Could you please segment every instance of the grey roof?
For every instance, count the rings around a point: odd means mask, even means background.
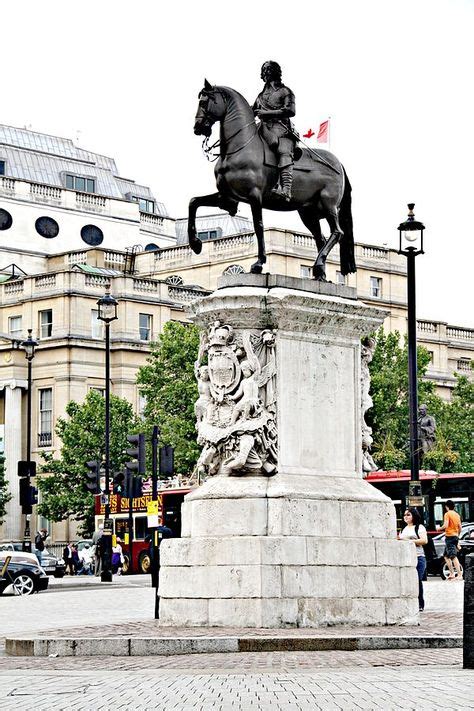
[[[112,158],[78,148],[70,139],[63,138],[40,133],[26,129],[16,128],[0,124],[0,158],[6,162],[5,172],[7,176],[59,187],[65,187],[64,176],[66,172],[96,179],[96,194],[122,199],[130,199],[129,194],[155,200],[157,213],[163,216],[168,216],[165,206],[156,200],[149,188],[119,177],[117,165]]]
[[[196,218],[196,225],[197,231],[215,230],[220,227],[222,231],[221,236],[227,236],[235,234],[253,232],[253,224],[248,218],[241,216],[230,216],[228,213],[223,212]],[[188,218],[181,218],[176,220],[175,226],[178,245],[188,244],[187,229]]]

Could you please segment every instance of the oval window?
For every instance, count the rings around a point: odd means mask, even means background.
[[[103,233],[101,229],[94,225],[85,225],[81,230],[81,237],[84,242],[90,246],[98,246],[102,243],[104,238]]]
[[[57,222],[53,219],[46,216],[42,216],[36,220],[35,225],[36,231],[42,236],[46,238],[53,238],[57,236],[59,232],[59,226]]]
[[[156,244],[152,243],[148,243],[145,247],[145,251],[159,251],[160,247]]]
[[[5,230],[9,229],[12,225],[13,220],[11,214],[7,211],[3,209],[0,209],[0,230]]]

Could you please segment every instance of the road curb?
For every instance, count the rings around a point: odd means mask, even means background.
[[[254,637],[250,636],[149,638],[127,637],[81,638],[46,638],[42,637],[22,638],[7,638],[5,642],[5,651],[8,656],[60,657],[121,656],[165,656],[195,654],[241,652],[335,651],[377,650],[402,649],[439,649],[462,648],[462,637],[432,636],[364,636],[354,636],[326,637],[322,636],[292,637]]]

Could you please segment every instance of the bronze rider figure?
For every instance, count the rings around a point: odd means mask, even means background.
[[[274,61],[267,61],[262,65],[261,77],[265,84],[263,90],[258,96],[253,106],[254,113],[261,121],[260,131],[264,139],[276,154],[278,158],[279,177],[281,189],[273,191],[288,201],[291,199],[291,192],[293,176],[294,151],[296,139],[290,119],[295,115],[295,98],[293,92],[281,82],[282,70],[278,63]]]

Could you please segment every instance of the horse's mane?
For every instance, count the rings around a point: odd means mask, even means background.
[[[238,110],[243,109],[253,114],[252,108],[244,96],[234,89],[226,86],[217,86],[217,85],[212,88],[216,91],[220,92],[228,99],[233,102],[234,108]]]

